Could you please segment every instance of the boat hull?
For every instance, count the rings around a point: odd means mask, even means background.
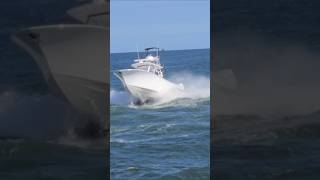
[[[75,108],[81,112],[98,116],[105,116],[107,99],[106,94],[108,83],[107,63],[108,51],[108,40],[105,38],[108,37],[108,29],[102,27],[90,25],[73,25],[59,25],[41,26],[28,28],[18,32],[12,36],[13,41],[19,46],[31,55],[40,69],[51,90],[56,94],[64,96]]]
[[[124,70],[119,70],[114,72],[114,73],[121,81],[125,89],[136,99],[143,103],[158,100],[165,96],[166,96],[171,93],[179,92],[183,91],[183,87],[184,86],[175,84],[167,80],[152,73],[143,70],[137,69],[122,69]]]

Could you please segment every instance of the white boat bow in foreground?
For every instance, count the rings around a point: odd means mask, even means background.
[[[108,38],[109,30],[107,21],[109,14],[107,10],[107,3],[91,3],[74,8],[68,11],[72,18],[76,20],[76,23],[48,25],[32,27],[27,28],[13,34],[12,38],[13,42],[30,54],[39,67],[45,79],[49,85],[50,89],[65,97],[77,110],[96,116],[104,117],[106,108],[106,92],[108,79],[107,67],[108,69],[107,59],[109,55],[108,51],[109,47]]]
[[[104,123],[106,118],[108,97],[106,96],[109,84],[108,62],[109,54],[109,21],[108,3],[104,1],[99,3],[94,2],[70,9],[68,13],[71,22],[64,24],[45,25],[26,28],[19,31],[12,35],[12,39],[14,43],[31,55],[41,71],[51,91],[59,97],[65,99],[80,115],[76,122],[76,126],[80,126],[78,134],[90,134],[87,136],[103,135],[95,128],[96,124],[105,126],[104,130],[108,130],[108,122]],[[83,133],[82,131],[87,132],[86,127],[90,130],[89,133]],[[71,122],[71,118],[67,120]]]

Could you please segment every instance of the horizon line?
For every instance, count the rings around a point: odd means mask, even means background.
[[[164,51],[173,51],[188,50],[197,50],[206,49],[210,49],[210,47],[206,47],[208,48],[197,48],[183,49],[167,49],[169,50],[164,49]],[[136,53],[137,51],[130,51],[126,52],[110,52],[110,54],[125,53]],[[139,51],[140,52],[145,52],[143,51]]]

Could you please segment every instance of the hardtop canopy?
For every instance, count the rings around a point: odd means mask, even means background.
[[[143,50],[148,51],[154,49],[159,50],[161,48],[155,47],[148,47],[150,48],[146,48]]]
[[[143,49],[145,50],[145,55],[147,56],[148,55],[150,50],[154,50],[156,51],[156,56],[160,56],[159,55],[160,48],[156,47],[151,47]],[[153,51],[153,52],[154,52],[155,51]]]

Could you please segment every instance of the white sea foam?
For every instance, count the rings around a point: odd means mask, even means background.
[[[57,143],[63,145],[71,146],[79,148],[90,149],[104,149],[104,143],[105,139],[103,138],[104,137],[92,139],[94,138],[87,138],[89,139],[79,137],[73,130],[74,129],[70,129],[65,135],[61,137],[54,141],[52,142]]]
[[[162,107],[182,105],[192,105],[196,101],[206,99],[207,101],[210,97],[210,78],[202,75],[196,75],[189,72],[179,72],[175,73],[168,77],[168,80],[178,84],[183,84],[184,88],[184,91],[171,91],[166,93],[162,97],[152,104],[144,105],[138,107],[152,108],[157,108]],[[110,90],[110,100],[111,104],[120,105],[128,105],[133,108],[138,108],[137,106],[133,105],[132,100],[133,99],[126,91],[122,91]]]
[[[176,98],[181,98],[198,99],[209,98],[210,96],[210,78],[202,75],[196,75],[189,72],[180,72],[174,74],[168,78],[171,81],[176,83],[180,83],[184,85],[184,90],[182,94],[176,94]]]
[[[123,91],[111,90],[110,93],[110,103],[116,105],[125,105],[130,104],[131,100],[131,98],[129,94],[125,91]]]
[[[251,33],[247,34],[242,32],[242,36],[229,34],[220,41],[219,53],[221,68],[233,68],[238,87],[235,89],[227,91],[223,88],[218,89],[218,86],[214,86],[215,96],[215,114],[250,114],[280,116],[301,115],[311,113],[320,110],[320,84],[319,86],[320,68],[319,53],[305,46],[294,45],[290,45],[285,42],[285,45],[280,41],[273,42]],[[219,84],[214,81],[214,85]],[[229,55],[232,51],[232,56]]]

